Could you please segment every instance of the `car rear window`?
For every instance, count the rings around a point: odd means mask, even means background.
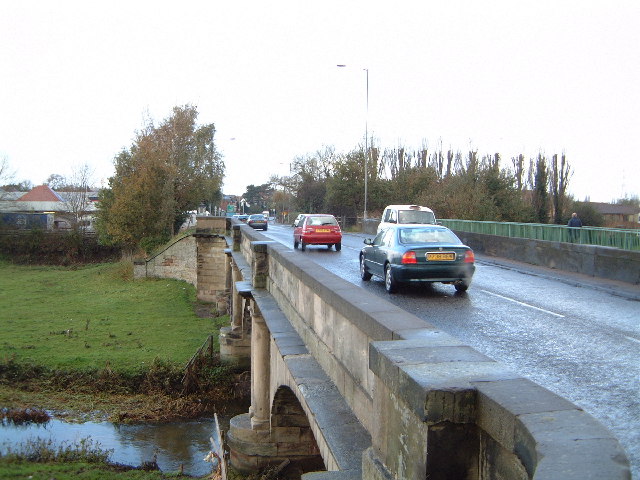
[[[461,244],[461,242],[453,232],[447,230],[428,228],[421,229],[411,228],[408,228],[399,230],[399,241],[404,244],[423,244],[436,243]]]
[[[330,216],[324,217],[316,217],[310,216],[307,220],[307,225],[317,226],[324,225],[338,225],[337,221],[334,217]]]
[[[399,210],[398,215],[398,223],[403,224],[435,224],[435,217],[433,212],[417,210]]]

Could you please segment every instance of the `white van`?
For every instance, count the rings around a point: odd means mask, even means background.
[[[437,223],[434,212],[430,209],[426,207],[415,205],[390,205],[385,208],[377,231],[380,232],[380,230],[389,225],[402,224],[435,224]]]

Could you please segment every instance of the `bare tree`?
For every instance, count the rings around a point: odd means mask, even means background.
[[[444,162],[443,156],[442,149],[441,147],[438,151],[433,153],[432,159],[432,163],[438,175],[438,179],[443,177]]]
[[[15,172],[10,170],[10,167],[8,159],[5,155],[0,160],[0,185],[5,185],[11,182],[15,176]],[[4,191],[0,191],[0,201],[4,195]]]
[[[45,184],[49,186],[52,190],[59,190],[67,186],[67,179],[62,175],[53,173],[46,180]]]
[[[68,180],[69,191],[65,192],[64,197],[65,206],[71,217],[71,221],[73,229],[84,229],[81,222],[82,218],[85,214],[90,203],[89,196],[93,173],[93,171],[87,163],[73,168],[71,176]]]
[[[454,159],[454,153],[450,148],[447,153],[447,166],[445,174],[446,179],[452,175],[452,167]]]
[[[424,144],[422,149],[420,150],[419,155],[419,160],[420,158],[419,164],[420,168],[426,168],[427,164],[427,161],[429,153],[426,144]]]
[[[564,223],[564,212],[566,201],[566,193],[569,181],[572,174],[571,168],[563,152],[559,163],[558,160],[558,155],[554,154],[552,158],[551,167],[551,176],[550,180],[553,205],[554,212],[553,213],[555,225]]]
[[[532,184],[534,192],[533,201],[535,220],[540,223],[548,223],[549,217],[549,194],[548,190],[549,182],[549,174],[547,160],[545,156],[540,151],[534,165],[534,159],[531,160],[533,168],[530,173],[532,177]]]
[[[516,181],[516,185],[518,190],[522,191],[525,185],[525,181],[524,176],[525,172],[524,163],[524,154],[520,154],[516,157],[512,157],[512,162],[514,169],[514,174]]]

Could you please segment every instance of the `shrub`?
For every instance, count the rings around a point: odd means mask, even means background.
[[[17,445],[14,449],[10,449],[2,458],[8,462],[18,462],[23,461],[43,463],[66,462],[106,463],[113,450],[103,450],[98,442],[94,442],[91,438],[85,438],[80,440],[74,444],[69,444],[64,441],[61,445],[55,446],[53,439],[46,439],[37,438]]]
[[[35,229],[28,231],[6,231],[0,232],[0,255],[14,263],[27,264],[42,264],[65,265],[84,263],[95,263],[115,260],[120,257],[121,252],[119,247],[100,245],[96,236],[76,231],[66,232],[52,232]]]

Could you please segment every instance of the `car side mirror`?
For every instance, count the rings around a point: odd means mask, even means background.
[[[368,245],[372,245],[373,244],[373,240],[370,238],[366,238],[368,239],[364,239],[364,244]]]

